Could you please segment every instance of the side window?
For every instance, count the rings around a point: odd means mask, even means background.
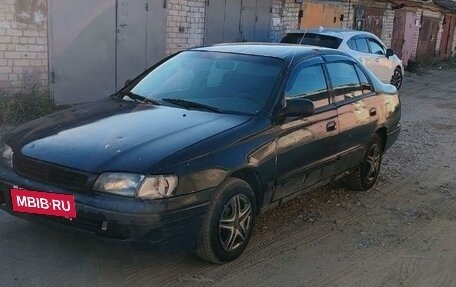
[[[366,53],[370,53],[368,44],[366,39],[364,38],[358,38],[354,40],[356,44],[357,48],[358,51],[361,52]]]
[[[357,49],[356,45],[353,39],[351,39],[347,41],[347,44],[349,48],[356,51]]]
[[[366,75],[359,66],[355,64],[355,68],[356,70],[360,81],[363,94],[366,94],[372,92],[371,84]]]
[[[356,70],[352,63],[348,62],[334,62],[327,64],[328,73],[332,84],[333,89],[335,92],[335,102],[343,101],[349,99],[362,95],[362,90]]]
[[[373,54],[384,55],[386,54],[385,51],[384,47],[374,39],[369,38],[369,43],[371,50],[371,51]]]
[[[303,64],[297,66],[292,73],[285,89],[285,100],[297,98],[303,98],[311,100],[314,102],[315,108],[317,108],[329,105],[328,93],[328,89],[323,69],[320,64],[312,66],[306,66]]]

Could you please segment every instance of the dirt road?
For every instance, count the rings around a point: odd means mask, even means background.
[[[386,155],[379,182],[373,190],[363,193],[346,190],[339,184],[317,190],[262,215],[250,247],[240,259],[223,267],[205,263],[186,251],[163,247],[141,248],[80,233],[58,231],[19,220],[0,211],[0,286],[456,286],[456,70],[433,70],[420,75],[407,76],[401,95],[403,107],[403,129],[400,139]]]

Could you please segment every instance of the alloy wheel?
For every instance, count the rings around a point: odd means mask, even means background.
[[[230,253],[234,252],[244,245],[248,237],[252,224],[252,206],[248,197],[242,194],[238,194],[233,197],[224,205],[219,222],[219,241],[224,251]]]
[[[402,83],[402,73],[398,70],[396,69],[393,74],[391,81],[391,84],[395,86],[398,90],[401,87]]]
[[[381,152],[380,148],[377,143],[371,146],[371,147],[366,158],[365,169],[366,173],[365,173],[367,181],[371,181],[375,180],[378,175],[380,169],[381,159]]]

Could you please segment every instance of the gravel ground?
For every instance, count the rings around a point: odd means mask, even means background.
[[[369,192],[355,192],[344,188],[343,182],[338,182],[304,195],[261,215],[254,237],[246,253],[234,262],[221,266],[212,265],[198,259],[192,254],[175,246],[147,248],[97,238],[83,233],[63,232],[31,224],[0,212],[0,269],[2,274],[0,286],[274,286],[454,286],[456,281],[456,124],[456,70],[431,70],[419,75],[407,75],[401,94],[403,109],[402,132],[400,138],[385,156],[381,173],[377,185]]]

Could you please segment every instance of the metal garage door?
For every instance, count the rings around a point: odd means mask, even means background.
[[[383,8],[367,7],[361,6],[357,6],[355,10],[355,29],[360,30],[367,31],[372,33],[379,37],[381,37],[383,25],[383,20],[384,10]]]
[[[434,57],[435,52],[436,48],[436,41],[439,28],[439,18],[436,18],[424,16],[423,19],[421,28],[418,40],[418,44],[416,53],[416,57],[418,61],[426,63],[431,61]]]
[[[269,41],[270,22],[271,14],[271,0],[207,0],[206,23],[206,28],[204,40],[205,44],[211,44],[227,42],[257,41],[258,42]]]
[[[57,104],[69,104],[95,100],[113,93],[122,86],[126,79],[133,77],[154,63],[165,55],[166,12],[162,1],[150,0],[49,0],[49,9],[50,27],[49,32],[50,50],[51,92]]]
[[[392,41],[391,39],[392,47],[396,53],[402,60],[405,64],[407,64],[412,55],[413,47],[413,41],[415,33],[416,28],[415,17],[415,12],[400,10],[396,10],[395,15],[393,30]]]
[[[445,14],[443,30],[441,41],[440,50],[440,59],[445,59],[449,57],[451,57],[453,50],[452,52],[452,47],[454,35],[454,32],[456,28],[456,16],[454,15],[449,14]]]
[[[300,25],[300,29],[311,28],[320,27],[320,26],[328,28],[342,28],[343,7],[340,5],[331,4],[313,3],[304,3],[301,5],[302,15]]]

